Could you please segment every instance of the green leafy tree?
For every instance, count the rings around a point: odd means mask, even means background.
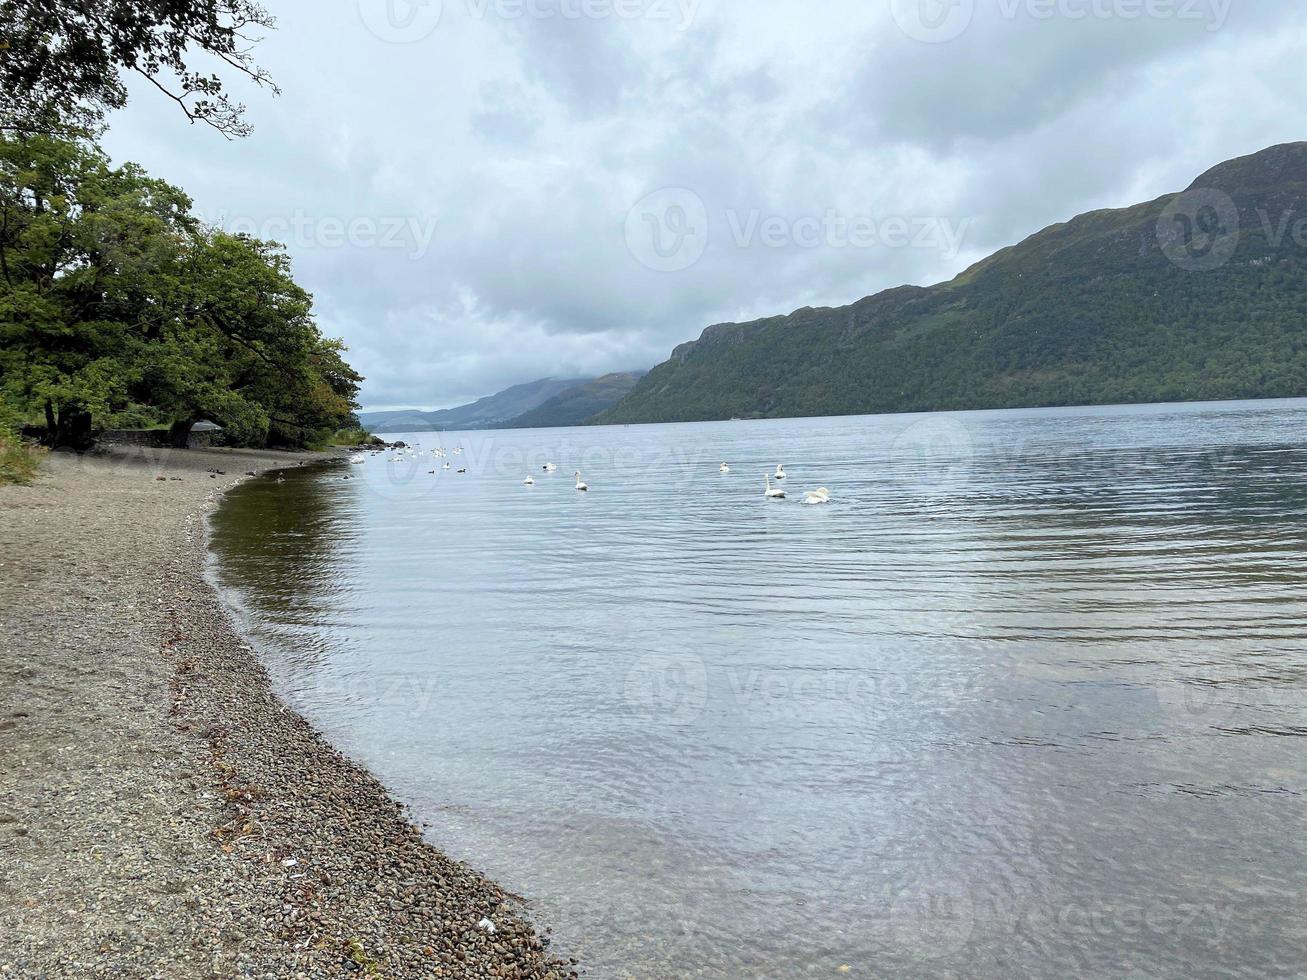
[[[249,50],[257,32],[274,27],[273,17],[255,0],[0,0],[0,125],[10,129],[43,130],[69,119],[84,121],[127,103],[126,75],[142,77],[180,108],[190,121],[205,124],[230,137],[249,133],[243,105],[230,97],[220,74],[195,68],[197,57],[232,75],[277,92],[267,73],[255,63]]]
[[[201,226],[182,191],[130,164],[115,168],[91,143],[41,135],[0,137],[0,396],[16,411],[43,416],[50,445],[83,445],[91,440],[93,427],[118,414],[147,415],[169,426],[175,443],[183,445],[195,420],[208,416],[226,427],[228,438],[243,444],[308,444],[352,421],[360,377],[346,364],[341,343],[321,336],[312,316],[312,297],[293,280],[289,260],[280,246]]]

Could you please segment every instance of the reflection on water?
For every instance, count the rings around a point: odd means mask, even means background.
[[[215,572],[238,602],[286,697],[414,807],[436,842],[524,894],[595,977],[1044,976],[1291,976],[1307,970],[1307,742],[1307,402],[1277,402],[416,435],[423,448],[465,446],[449,472],[431,455],[290,473],[284,486],[258,480],[235,491],[214,520]],[[785,463],[789,501],[764,502],[762,473]],[[801,489],[831,487],[831,504],[803,507]],[[592,491],[572,489],[578,466]]]

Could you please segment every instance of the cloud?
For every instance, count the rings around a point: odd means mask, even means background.
[[[143,89],[113,121],[109,149],[188,189],[205,216],[284,237],[327,331],[345,338],[366,381],[366,405],[443,407],[544,375],[574,376],[651,366],[710,323],[844,303],[891,285],[942,281],[992,250],[1088,208],[1122,205],[1178,189],[1219,160],[1302,136],[1293,123],[1307,90],[1301,57],[1307,17],[1290,4],[1243,0],[831,0],[816,11],[782,0],[737,4],[716,0],[446,0],[409,20],[386,20],[381,0],[334,4],[280,0],[277,31],[258,50],[286,94],[248,93],[255,136],[236,144],[185,125],[171,108]],[[930,12],[970,11],[962,30],[946,41],[915,38]],[[672,202],[671,210],[645,215],[635,206],[649,200]]]

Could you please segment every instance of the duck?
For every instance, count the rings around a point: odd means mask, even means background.
[[[778,481],[786,479],[786,475],[784,469],[783,464],[777,464],[774,476]]]
[[[773,500],[778,500],[786,498],[786,492],[782,489],[778,487],[771,487],[770,478],[768,474],[764,472],[765,486],[765,498]]]
[[[575,486],[576,490],[584,492],[588,491],[588,486],[581,478],[581,473],[578,469],[575,474],[576,483]]]
[[[726,462],[722,462],[719,467],[719,473],[726,474],[730,472],[730,468]]]
[[[830,502],[830,493],[828,489],[824,487],[819,487],[815,490],[805,491],[805,498],[804,503],[812,505],[817,504],[824,504]]]

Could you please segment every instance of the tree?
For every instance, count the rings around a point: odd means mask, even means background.
[[[268,74],[252,60],[253,33],[274,27],[274,20],[256,0],[0,0],[0,126],[27,132],[48,130],[62,120],[82,121],[123,106],[127,101],[126,74],[141,76],[179,107],[191,122],[205,124],[232,138],[248,134],[243,105],[230,97],[221,76],[192,67],[196,55],[213,60],[230,73],[277,92]]]
[[[193,423],[206,415],[224,425],[227,437],[242,444],[307,444],[351,422],[360,378],[345,362],[342,343],[322,337],[313,318],[311,296],[295,282],[282,246],[205,227],[191,213],[187,195],[130,163],[115,169],[93,144],[42,135],[0,136],[0,399],[16,412],[43,416],[50,445],[84,445],[94,426],[124,411],[170,425],[174,442],[183,446]]]

